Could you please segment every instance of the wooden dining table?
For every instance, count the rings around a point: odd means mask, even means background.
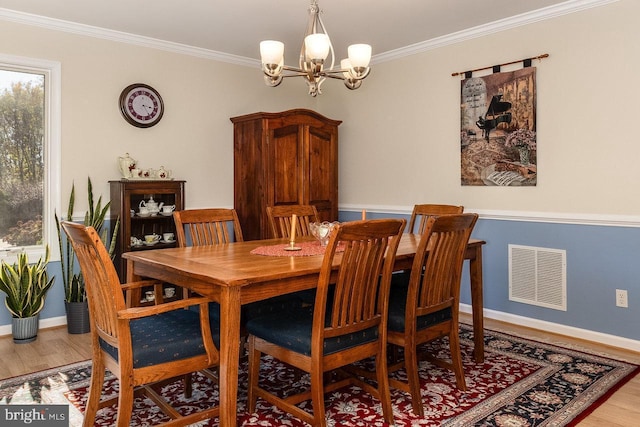
[[[127,261],[127,281],[133,281],[145,277],[184,287],[220,303],[220,365],[219,369],[220,427],[236,426],[239,360],[241,324],[240,319],[241,305],[289,293],[316,287],[323,256],[269,256],[250,254],[253,249],[288,243],[286,239],[272,239],[240,242],[210,246],[202,246],[127,252],[122,255]],[[481,362],[484,358],[482,273],[482,246],[487,242],[472,238],[468,244],[464,259],[469,260],[475,361]],[[421,235],[404,234],[398,247],[395,266],[395,271],[410,269]],[[337,266],[340,261],[339,255],[335,261]]]

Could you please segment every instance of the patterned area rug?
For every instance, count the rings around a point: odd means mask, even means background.
[[[490,330],[485,331],[486,352],[484,364],[475,363],[472,358],[472,330],[468,325],[461,325],[461,334],[468,391],[463,393],[456,388],[453,374],[424,362],[420,369],[425,416],[420,419],[413,414],[408,393],[391,389],[396,426],[566,426],[575,424],[640,371],[637,365],[575,350],[537,342]],[[0,404],[57,403],[70,404],[70,426],[81,426],[91,370],[90,362],[86,361],[24,376],[0,381]],[[329,426],[384,426],[379,403],[358,387],[340,389],[325,397]],[[246,414],[246,366],[242,366],[238,408],[239,426],[301,426],[305,424],[258,399],[257,413]],[[192,399],[184,399],[180,381],[165,387],[163,392],[184,414],[217,403],[219,390],[206,376],[196,374]],[[308,386],[308,378],[269,358],[261,376],[262,383],[275,390],[289,390]],[[137,399],[131,426],[152,425],[164,419],[163,415],[149,400]],[[110,426],[115,424],[116,407],[99,410],[96,426]],[[430,344],[431,351],[446,354],[447,342],[443,340]],[[116,394],[118,385],[112,375],[106,381],[109,394]],[[199,424],[203,426],[216,426],[217,419]],[[310,401],[302,405],[311,410]]]

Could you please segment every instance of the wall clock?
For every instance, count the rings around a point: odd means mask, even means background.
[[[121,112],[126,121],[132,125],[137,127],[146,128],[156,125],[162,117],[164,112],[164,106],[163,101],[160,95],[155,89],[148,85],[140,83],[136,83],[126,87],[120,95],[119,102]]]

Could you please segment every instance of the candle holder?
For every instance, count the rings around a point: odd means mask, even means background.
[[[303,249],[300,247],[295,246],[295,241],[290,241],[289,246],[285,247],[284,250],[289,251],[297,251]]]

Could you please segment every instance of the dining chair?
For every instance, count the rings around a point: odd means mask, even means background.
[[[461,214],[464,210],[463,206],[440,204],[416,204],[413,209],[408,228],[409,233],[423,234],[427,221],[430,217],[435,216],[454,214]],[[418,221],[418,227],[416,230],[416,221]]]
[[[319,222],[319,217],[315,205],[278,205],[274,206],[267,206],[266,211],[273,238],[290,238],[291,230],[292,215],[296,214],[297,218],[296,227],[296,236],[312,236],[309,224],[315,222]],[[304,304],[312,304],[315,298],[315,289],[309,289],[307,290],[299,291],[292,295],[301,299]]]
[[[212,245],[243,241],[243,235],[236,211],[232,208],[208,208],[204,209],[197,209],[177,211],[173,215],[176,227],[176,239],[179,247]],[[243,326],[248,318],[276,311],[284,311],[302,304],[300,297],[293,294],[289,294],[247,304],[242,306],[241,321]],[[216,321],[220,322],[220,305],[216,302],[211,302],[209,309],[211,317]]]
[[[309,223],[318,222],[319,218],[317,210],[314,205],[278,205],[276,206],[267,206],[266,211],[273,237],[276,238],[289,238],[291,233],[291,227],[292,215],[296,214],[297,218],[296,231],[296,236],[310,236]]]
[[[393,417],[387,373],[386,348],[386,332],[389,286],[397,248],[406,223],[404,219],[380,219],[345,223],[333,229],[324,255],[317,284],[315,304],[311,307],[249,319],[246,325],[249,336],[249,365],[248,410],[253,414],[259,397],[313,426],[326,427],[324,394],[351,384],[358,385],[381,401],[384,420],[393,425]],[[260,362],[263,353],[310,374],[310,390],[297,394],[279,398],[259,385]],[[325,382],[325,374],[347,365],[374,356],[377,369],[376,385],[366,383],[361,379],[342,371]],[[297,404],[311,399],[313,413],[304,410]],[[328,297],[329,285],[333,284],[333,298]]]
[[[235,209],[219,208],[209,208],[207,209],[198,209],[175,211],[173,216],[176,227],[176,236],[179,247],[193,246],[212,245],[237,241],[243,241],[242,232],[237,214]]]
[[[117,403],[117,427],[129,426],[133,410],[133,397],[142,394],[151,399],[170,419],[169,424],[183,426],[219,416],[219,406],[214,406],[198,412],[182,414],[170,406],[169,402],[161,397],[159,386],[179,377],[186,377],[193,372],[215,367],[219,364],[218,346],[220,339],[219,324],[210,321],[208,313],[208,298],[190,298],[152,306],[127,308],[123,292],[155,285],[154,281],[148,280],[121,284],[112,261],[95,228],[63,220],[62,226],[72,245],[86,283],[86,289],[91,322],[92,368],[90,388],[84,416],[84,426],[93,426],[98,409]],[[118,396],[101,400],[106,368],[119,380]],[[199,307],[199,312],[184,309],[193,306]],[[186,393],[189,398],[190,390],[185,386]]]
[[[391,287],[390,295],[387,339],[388,343],[403,349],[404,359],[389,365],[389,373],[405,367],[408,382],[404,382],[396,378],[389,378],[390,386],[410,393],[414,413],[420,417],[424,416],[420,388],[418,369],[419,362],[418,346],[444,336],[448,337],[451,358],[450,362],[435,358],[426,352],[421,353],[420,357],[453,371],[455,375],[457,387],[461,390],[466,390],[458,332],[459,324],[459,301],[461,277],[465,250],[478,215],[474,213],[453,215],[431,216],[426,223],[412,265],[409,282],[406,286],[395,283]]]

